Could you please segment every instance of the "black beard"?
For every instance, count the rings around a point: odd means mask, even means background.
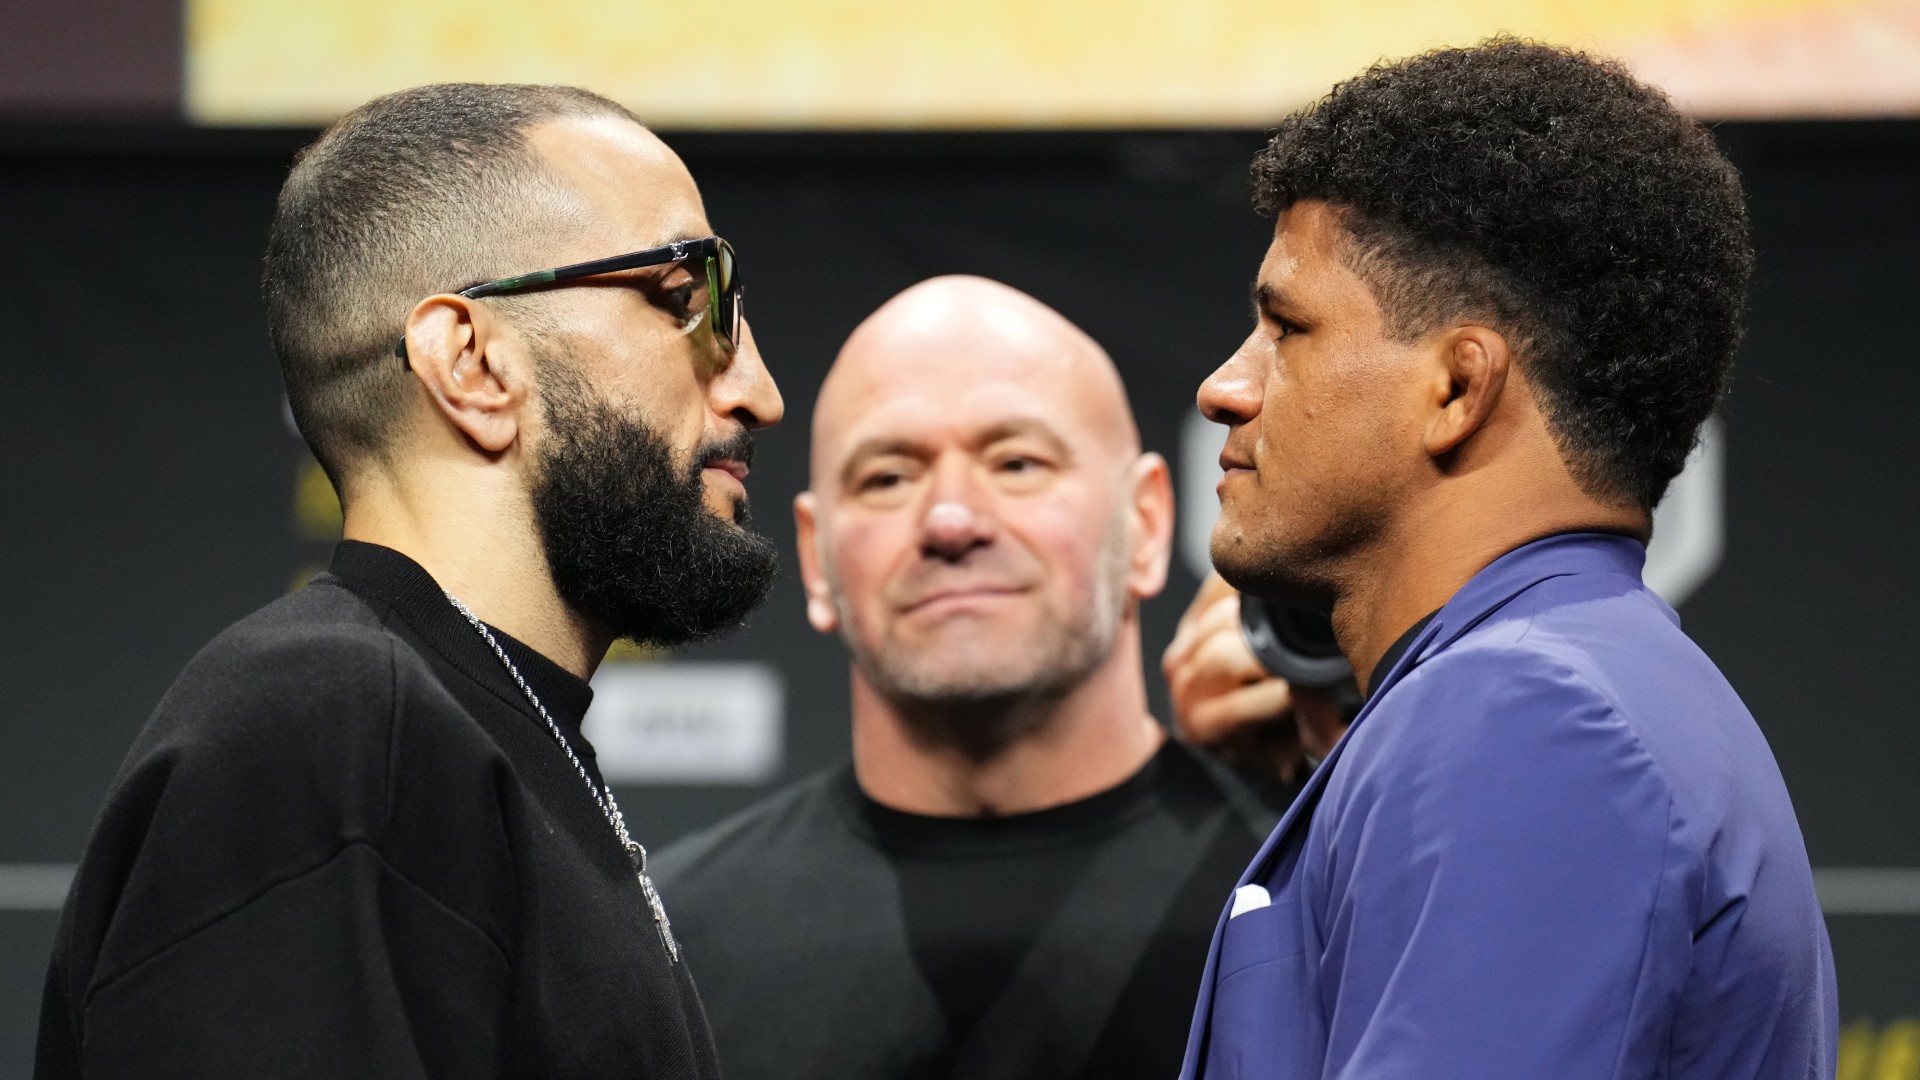
[[[561,598],[620,637],[645,645],[666,647],[715,638],[740,627],[765,598],[777,571],[778,554],[769,540],[748,528],[750,520],[744,500],[736,504],[732,522],[716,517],[704,504],[703,467],[722,458],[749,462],[753,450],[749,433],[700,449],[688,469],[678,469],[668,442],[646,424],[619,414],[561,362],[551,358],[541,365],[540,393],[547,429],[531,494],[551,573]]]

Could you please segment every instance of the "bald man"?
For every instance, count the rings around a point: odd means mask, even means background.
[[[1060,315],[1025,294],[982,278],[944,277],[918,284],[886,304],[851,335],[822,389],[814,416],[811,488],[796,500],[800,560],[812,626],[841,637],[852,655],[852,761],[788,789],[662,854],[657,863],[690,959],[697,965],[726,1074],[734,1080],[847,1080],[854,1077],[1165,1078],[1177,1070],[1208,937],[1222,898],[1274,819],[1231,775],[1171,740],[1146,707],[1138,607],[1165,584],[1174,509],[1166,462],[1142,450],[1123,386],[1104,350]]]

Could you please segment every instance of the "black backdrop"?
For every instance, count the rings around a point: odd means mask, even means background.
[[[256,295],[256,266],[272,197],[301,132],[17,128],[0,131],[0,757],[0,863],[65,863],[77,858],[102,791],[134,731],[184,660],[221,626],[280,593],[326,546],[301,533],[290,507],[304,452],[287,428]],[[1753,706],[1787,775],[1816,866],[1920,866],[1920,825],[1912,779],[1920,738],[1908,668],[1920,574],[1914,555],[1920,436],[1910,418],[1920,379],[1909,321],[1920,286],[1920,122],[1723,125],[1719,132],[1748,179],[1762,255],[1749,337],[1727,409],[1728,543],[1722,568],[1683,609],[1686,624]],[[1109,346],[1128,381],[1147,444],[1172,456],[1197,383],[1246,331],[1248,287],[1267,229],[1247,208],[1245,170],[1257,133],[1196,132],[859,135],[670,135],[702,184],[713,223],[741,249],[756,333],[788,399],[788,421],[765,438],[752,486],[761,523],[790,550],[789,498],[803,486],[810,402],[839,341],[863,315],[900,288],[936,272],[975,272],[1003,279],[1055,305]],[[753,629],[702,654],[767,659],[783,671],[787,693],[786,780],[832,762],[847,750],[845,664],[837,644],[807,630],[789,556],[787,575]],[[1920,916],[1833,916],[1845,1014],[1883,1018],[1920,1012]],[[54,911],[0,910],[0,1076],[25,1072]],[[623,788],[621,798],[646,841],[659,844],[752,799],[758,788]],[[1172,586],[1147,612],[1147,648],[1157,656],[1195,582],[1177,563]]]

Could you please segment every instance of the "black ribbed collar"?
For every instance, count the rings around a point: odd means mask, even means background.
[[[363,598],[390,608],[425,642],[456,668],[537,721],[537,716],[507,672],[470,623],[453,608],[442,589],[425,569],[401,552],[373,544],[344,539],[334,549],[329,571],[342,585]],[[495,627],[490,630],[557,723],[570,737],[576,735],[594,694],[590,685],[523,643]]]

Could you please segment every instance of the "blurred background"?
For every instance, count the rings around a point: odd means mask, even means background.
[[[1266,125],[1373,61],[1508,31],[1618,56],[1711,124],[1747,181],[1761,255],[1735,390],[1661,517],[1658,583],[1752,707],[1778,756],[1801,817],[1837,953],[1844,1020],[1842,1080],[1920,1078],[1920,713],[1907,679],[1920,603],[1920,348],[1920,4],[1912,0],[1344,0],[950,0],[936,5],[864,0],[577,0],[551,6],[516,0],[0,0],[0,742],[0,1078],[29,1071],[43,969],[67,881],[107,784],[133,734],[187,657],[224,625],[297,584],[327,560],[339,508],[289,423],[257,296],[258,262],[272,200],[293,153],[332,117],[379,92],[446,79],[581,83],[646,116],[691,165],[717,229],[740,250],[755,332],[788,400],[788,421],[764,438],[751,489],[761,525],[791,552],[790,498],[803,487],[811,400],[842,338],[895,291],[936,272],[989,274],[1055,305],[1108,345],[1126,377],[1147,443],[1173,461],[1183,503],[1180,552],[1168,594],[1147,608],[1148,655],[1158,656],[1203,569],[1218,437],[1193,415],[1193,390],[1248,329],[1247,289],[1270,228],[1249,210],[1246,167]],[[666,657],[618,653],[602,671],[590,730],[640,838],[661,845],[847,753],[846,663],[838,644],[807,629],[790,553],[784,578],[752,629],[726,642]]]

